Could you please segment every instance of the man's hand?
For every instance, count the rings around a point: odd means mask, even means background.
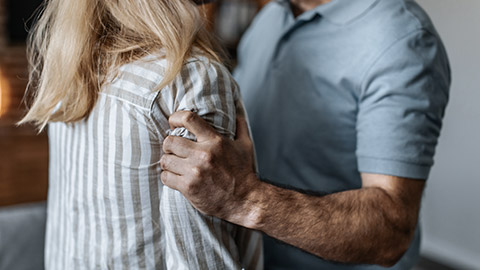
[[[169,122],[172,128],[184,127],[197,136],[197,142],[174,136],[167,137],[162,145],[165,153],[161,159],[161,166],[163,170],[161,177],[162,182],[169,187],[179,191],[202,213],[216,216],[234,223],[240,223],[246,226],[255,222],[255,212],[250,206],[252,192],[259,183],[255,173],[253,145],[249,135],[248,126],[243,116],[239,116],[237,120],[237,138],[233,141],[218,134],[208,123],[192,112],[182,111],[174,114],[170,117]],[[245,220],[245,217],[250,217],[250,221]]]
[[[384,175],[362,174],[362,188],[321,196],[313,196],[274,186],[258,180],[255,174],[253,159],[253,149],[245,119],[239,118],[238,123],[237,139],[232,141],[219,135],[205,122],[192,112],[179,112],[170,117],[170,123],[173,128],[184,127],[197,136],[197,143],[182,138],[169,136],[164,143],[165,154],[160,161],[164,171],[161,178],[164,184],[181,192],[200,211],[248,228],[259,230],[275,238],[327,260],[345,263],[362,264],[378,264],[384,266],[393,266],[407,250],[413,237],[417,222],[424,181]]]

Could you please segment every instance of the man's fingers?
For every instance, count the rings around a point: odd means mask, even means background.
[[[184,127],[189,131],[194,134],[199,142],[214,138],[217,134],[213,128],[206,121],[199,117],[196,113],[188,111],[180,111],[171,115],[169,119],[169,123],[172,129],[180,127]]]
[[[173,155],[169,154],[164,154],[161,159],[160,163],[162,170],[171,172],[177,175],[182,175],[181,171],[182,172],[186,171],[185,167],[189,166],[186,159]]]
[[[192,141],[181,137],[175,136],[169,136],[164,140],[163,145],[163,149],[164,153],[169,154],[173,154],[179,157],[184,158],[190,156],[195,146],[195,142]]]
[[[161,176],[161,180],[163,184],[173,189],[180,191],[182,182],[180,181],[182,180],[181,176],[180,176],[168,171],[162,171]]]

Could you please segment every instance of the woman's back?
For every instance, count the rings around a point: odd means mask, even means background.
[[[261,244],[261,235],[211,217],[203,216],[190,205],[181,194],[163,186],[160,180],[161,169],[159,162],[162,155],[162,143],[169,129],[168,118],[173,112],[180,110],[194,110],[209,121],[220,132],[233,138],[235,132],[236,104],[240,104],[237,86],[224,67],[201,56],[189,59],[171,86],[155,92],[156,87],[161,84],[166,67],[166,61],[157,56],[150,55],[140,60],[122,66],[112,82],[104,86],[92,111],[84,120],[73,123],[49,123],[50,153],[50,180],[46,252],[46,269],[96,268],[107,269],[241,269],[258,269],[262,267]],[[188,132],[179,130],[178,134],[191,137]]]

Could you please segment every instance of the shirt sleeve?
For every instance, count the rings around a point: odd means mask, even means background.
[[[261,238],[259,234],[216,218],[203,215],[191,205],[181,193],[165,186],[163,188],[160,209],[164,226],[166,245],[166,265],[168,269],[259,269],[263,267],[262,260]],[[227,70],[217,63],[202,61],[193,61],[187,64],[170,88],[165,90],[158,102],[160,106],[166,114],[185,110],[194,111],[213,126],[220,133],[233,139],[235,135],[237,110],[235,104],[239,104],[238,87]],[[195,140],[195,136],[184,129],[175,129],[170,134]],[[246,252],[245,248],[253,248],[250,253]]]
[[[422,30],[418,30],[397,41],[384,52],[367,72],[362,85],[357,124],[357,155],[359,172],[383,174],[416,179],[427,179],[433,163],[433,159],[449,94],[450,80],[450,69],[445,50],[439,39],[435,34]]]

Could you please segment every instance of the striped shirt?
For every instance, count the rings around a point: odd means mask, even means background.
[[[75,123],[49,123],[50,165],[45,269],[259,269],[263,268],[261,236],[257,233],[210,216],[202,215],[178,192],[163,186],[160,180],[161,169],[159,162],[162,155],[162,143],[169,130],[168,118],[173,112],[183,110],[194,110],[213,125],[219,132],[233,138],[235,133],[236,103],[243,111],[237,86],[228,71],[221,65],[199,56],[189,60],[171,85],[161,90],[155,90],[162,80],[167,62],[161,57],[150,55],[138,61],[122,66],[112,82],[103,87],[95,107],[86,119]],[[191,137],[188,132],[175,130],[174,134]]]

